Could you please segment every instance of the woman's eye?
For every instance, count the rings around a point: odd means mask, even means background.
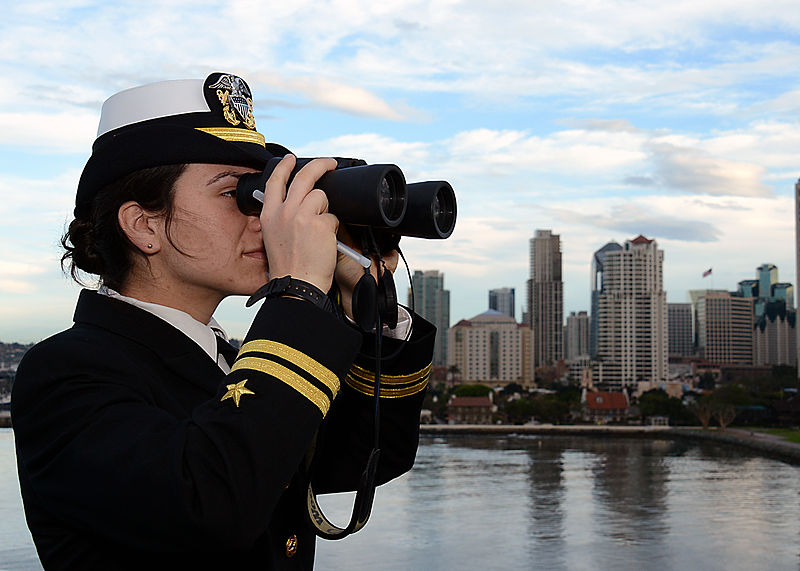
[[[222,193],[221,196],[223,196],[235,198],[235,189],[233,189]]]

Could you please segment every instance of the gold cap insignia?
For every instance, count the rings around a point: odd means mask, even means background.
[[[240,77],[230,74],[223,74],[214,85],[208,85],[209,89],[216,89],[216,94],[223,107],[223,113],[227,122],[235,126],[241,123],[249,129],[255,129],[255,122],[253,112],[253,101],[250,89],[246,82]]]

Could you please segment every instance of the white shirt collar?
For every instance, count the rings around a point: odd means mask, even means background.
[[[196,343],[227,373],[229,369],[226,362],[219,356],[216,338],[218,335],[227,341],[228,337],[217,321],[212,317],[207,325],[200,322],[181,310],[153,303],[141,301],[135,298],[125,296],[106,286],[101,286],[98,291],[99,294],[123,301],[146,311],[160,318],[179,330]]]

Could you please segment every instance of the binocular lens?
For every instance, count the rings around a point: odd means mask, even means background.
[[[389,173],[381,180],[379,190],[379,199],[380,209],[387,221],[395,222],[400,220],[405,210],[405,192],[401,192],[399,186],[400,181],[395,177],[391,176],[392,173]]]
[[[441,187],[436,194],[432,206],[433,219],[439,233],[448,235],[451,233],[455,223],[455,215],[456,209],[455,204],[454,195],[449,187]]]

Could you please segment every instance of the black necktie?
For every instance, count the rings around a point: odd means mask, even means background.
[[[238,350],[228,342],[218,335],[215,335],[217,343],[218,354],[221,354],[230,367],[232,367],[236,357],[238,353]]]

